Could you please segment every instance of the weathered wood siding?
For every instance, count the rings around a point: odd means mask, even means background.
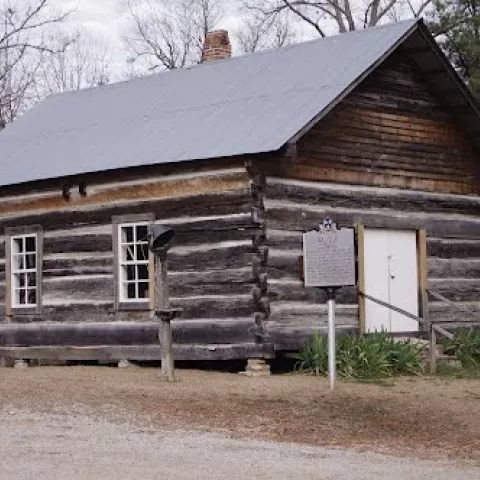
[[[381,65],[292,148],[288,149],[283,161],[279,158],[264,162],[264,169],[267,173],[265,202],[267,225],[267,245],[269,249],[268,286],[271,312],[267,329],[274,339],[277,348],[296,348],[315,331],[325,331],[327,318],[324,293],[314,289],[304,289],[300,274],[300,258],[302,254],[302,232],[314,228],[328,214],[342,225],[354,227],[359,221],[367,227],[426,230],[428,241],[428,279],[430,288],[453,300],[462,302],[474,312],[480,313],[480,156],[449,110],[430,92],[428,84],[405,55],[394,54]],[[338,296],[337,323],[340,331],[358,330],[357,288],[343,288]],[[430,315],[456,328],[464,318],[448,306],[431,301]]]
[[[268,287],[271,309],[267,330],[273,337],[277,348],[297,348],[315,331],[326,332],[327,324],[326,298],[324,293],[317,289],[304,289],[301,277],[302,233],[316,227],[326,216],[330,216],[344,226],[355,227],[359,222],[368,227],[392,229],[425,229],[427,233],[428,249],[429,287],[454,301],[458,301],[480,315],[480,197],[430,193],[388,188],[342,185],[320,182],[308,182],[276,177],[267,177],[265,205],[268,228],[267,235],[267,244],[269,248]],[[337,297],[337,323],[339,331],[357,331],[359,326],[357,287],[347,287],[340,290]],[[430,305],[431,315],[445,323],[456,328],[467,323],[469,319],[447,305],[432,301]]]
[[[156,219],[174,228],[177,233],[174,247],[169,252],[170,293],[172,304],[183,309],[182,319],[174,322],[173,333],[175,343],[198,344],[227,343],[240,344],[256,341],[255,304],[252,292],[255,283],[252,262],[257,247],[253,240],[257,227],[252,219],[254,204],[250,179],[242,161],[232,162],[230,167],[197,170],[192,165],[164,175],[160,172],[138,179],[122,174],[113,181],[89,182],[86,196],[75,194],[69,200],[65,200],[60,189],[41,190],[33,193],[0,198],[0,230],[13,226],[41,225],[43,229],[43,287],[42,312],[38,315],[20,315],[17,310],[11,314],[4,306],[4,238],[0,242],[0,301],[8,323],[27,323],[38,325],[19,333],[10,327],[9,341],[19,345],[100,345],[108,343],[131,345],[157,342],[157,325],[152,322],[152,311],[128,311],[115,309],[114,298],[115,277],[112,238],[112,216],[153,213]],[[68,324],[66,328],[50,328],[52,324]],[[82,329],[77,324],[90,325]]]
[[[297,143],[298,155],[297,163],[288,167],[288,177],[345,183],[385,186],[454,193],[480,193],[480,175],[479,154],[472,149],[472,143],[462,130],[454,116],[448,109],[442,106],[442,99],[435,98],[430,92],[427,82],[404,57],[394,54],[379,67],[307,134]]]

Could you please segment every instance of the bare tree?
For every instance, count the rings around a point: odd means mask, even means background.
[[[128,5],[130,25],[130,32],[124,37],[128,48],[131,54],[129,63],[140,63],[142,67],[149,70],[181,68],[200,61],[204,38],[207,32],[212,30],[219,21],[223,14],[221,0],[129,0]]]
[[[236,38],[239,48],[242,53],[252,53],[257,51],[285,46],[296,42],[298,37],[292,12],[289,10],[284,10],[274,15],[263,15],[258,11],[246,9],[241,9],[243,20],[236,34]]]
[[[0,129],[10,122],[34,101],[32,90],[35,84],[44,53],[55,53],[63,51],[68,43],[68,39],[63,39],[61,43],[47,36],[47,31],[59,24],[67,17],[68,13],[55,12],[50,9],[47,0],[22,0],[21,2],[13,0],[0,0]]]
[[[110,70],[111,54],[101,38],[92,37],[84,30],[77,30],[66,47],[62,52],[48,52],[43,56],[43,60],[40,70],[37,85],[38,96],[41,97],[45,95],[107,84],[110,80]],[[61,36],[58,42],[62,42]]]
[[[286,11],[290,12],[295,15],[296,20],[314,29],[315,33],[322,37],[326,36],[332,24],[339,33],[375,26],[387,19],[391,20],[421,15],[424,10],[431,4],[433,0],[366,0],[362,3],[351,0],[245,0],[246,7],[257,15],[266,19],[272,19]]]

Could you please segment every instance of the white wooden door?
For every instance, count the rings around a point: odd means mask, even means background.
[[[402,231],[378,229],[365,229],[364,252],[365,276],[365,293],[403,309],[412,314],[418,315],[418,285],[417,262],[416,233],[412,231]],[[365,303],[366,325],[366,331],[379,331],[384,330],[393,332],[410,331],[418,331],[418,323],[411,319],[367,299]]]

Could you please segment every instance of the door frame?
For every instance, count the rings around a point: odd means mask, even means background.
[[[428,320],[428,295],[427,291],[428,281],[428,270],[427,261],[428,257],[427,250],[427,235],[424,229],[385,228],[385,230],[395,230],[404,231],[406,230],[415,231],[416,235],[417,276],[419,316]],[[366,333],[366,312],[365,299],[359,292],[364,292],[365,286],[365,225],[359,221],[355,227],[357,239],[357,270],[358,274],[357,289],[357,295],[359,310],[359,328],[360,334]],[[419,330],[425,329],[425,326],[419,325]],[[381,229],[383,227],[370,227]]]

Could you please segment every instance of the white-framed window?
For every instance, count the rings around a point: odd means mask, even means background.
[[[31,234],[14,235],[10,237],[11,267],[11,287],[12,307],[18,308],[27,307],[36,307],[38,303],[38,241],[36,232]]]
[[[124,223],[118,224],[118,264],[119,272],[118,276],[119,298],[120,302],[149,302],[149,254],[147,234],[149,224],[146,222],[137,222],[135,223]]]

